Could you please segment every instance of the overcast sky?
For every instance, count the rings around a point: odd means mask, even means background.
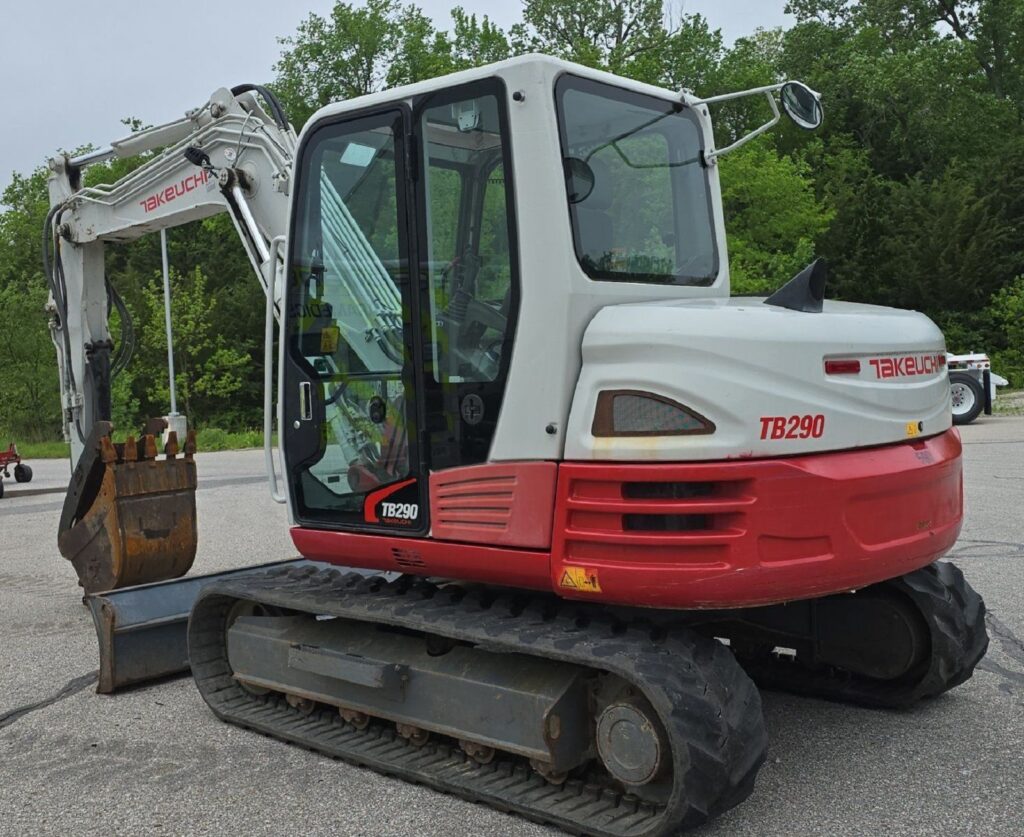
[[[151,125],[169,121],[204,102],[215,88],[246,82],[263,82],[273,79],[272,67],[281,52],[276,37],[291,34],[309,13],[328,14],[334,0],[99,0],[95,3],[78,0],[5,0],[0,6],[0,107],[6,118],[0,132],[0,190],[9,183],[12,170],[27,174],[59,148],[73,148],[89,143],[102,146],[126,133],[119,120],[132,115]],[[672,0],[672,6],[687,13],[702,13],[730,42],[759,28],[786,25],[785,0]],[[415,0],[442,28],[448,28],[450,7],[460,4],[468,11],[487,15],[505,29],[520,18],[518,0]]]

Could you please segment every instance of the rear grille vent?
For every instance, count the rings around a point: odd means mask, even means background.
[[[623,520],[625,531],[647,531],[680,532],[708,530],[712,528],[711,517],[707,515],[697,514],[625,514]]]
[[[645,468],[634,466],[627,480],[615,481],[600,473],[588,472],[571,480],[566,506],[565,527],[566,555],[582,563],[599,567],[603,561],[619,563],[633,550],[646,561],[670,563],[685,562],[688,566],[715,565],[733,542],[745,535],[747,510],[755,503],[751,480],[743,479],[704,479],[709,467],[697,466],[650,466],[651,478],[643,479]],[[693,471],[696,479],[658,479],[659,472]]]
[[[622,484],[622,496],[626,499],[683,499],[710,496],[714,491],[716,483],[710,482],[627,482]]]
[[[392,548],[392,555],[395,562],[398,566],[415,569],[425,567],[425,562],[419,552],[410,549]]]

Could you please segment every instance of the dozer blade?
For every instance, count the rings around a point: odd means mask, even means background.
[[[308,565],[322,569],[326,566],[300,558],[217,573],[126,588],[87,596],[86,600],[93,617],[99,645],[99,674],[97,693],[111,693],[123,687],[188,671],[187,623],[192,606],[204,586],[213,582],[231,579],[277,567],[296,568]]]
[[[153,420],[138,441],[129,436],[123,445],[112,443],[110,422],[96,422],[70,481],[59,527],[58,544],[61,554],[72,562],[86,594],[181,577],[191,568],[198,547],[195,505],[196,478],[194,433],[190,432],[180,459],[176,435],[171,433],[162,459],[158,458],[156,440],[163,421]]]

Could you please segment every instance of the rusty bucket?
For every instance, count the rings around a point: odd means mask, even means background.
[[[181,577],[192,567],[197,547],[195,494],[197,482],[194,455],[194,433],[190,432],[181,452],[175,433],[170,434],[161,459],[157,450],[158,428],[152,423],[138,440],[130,435],[123,444],[112,442],[110,422],[96,422],[70,482],[59,527],[58,544],[62,556],[71,561],[86,594]]]

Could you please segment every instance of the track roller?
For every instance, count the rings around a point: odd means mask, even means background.
[[[557,770],[550,764],[537,759],[531,759],[529,762],[532,769],[547,782],[550,784],[560,786],[564,784],[568,778],[569,772],[566,770]]]
[[[414,725],[402,723],[397,723],[396,728],[397,734],[414,746],[421,747],[427,743],[430,737],[430,732]]]
[[[483,765],[489,764],[494,759],[496,752],[494,748],[471,741],[464,740],[460,740],[459,745],[469,758],[478,764]]]
[[[341,718],[346,722],[358,730],[365,730],[368,726],[370,722],[370,717],[364,712],[343,707],[339,707],[339,713]]]
[[[286,700],[289,706],[295,709],[302,715],[310,715],[316,708],[316,702],[308,698],[291,694],[286,694]]]

